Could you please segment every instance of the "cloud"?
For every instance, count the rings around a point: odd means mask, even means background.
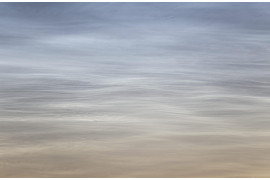
[[[166,142],[178,145],[174,139],[164,142],[164,136],[168,133],[186,143],[187,153],[199,142],[204,147],[209,159],[213,158],[212,152],[219,154],[217,150],[209,150],[209,144],[219,147],[219,141],[224,140],[224,147],[240,153],[246,149],[245,144],[239,149],[237,143],[243,140],[252,145],[248,138],[243,138],[243,133],[249,137],[256,135],[255,140],[261,140],[263,146],[270,128],[269,119],[269,75],[270,70],[269,57],[269,35],[270,7],[269,3],[0,3],[0,127],[11,149],[19,142],[30,142],[31,146],[43,149],[42,144],[54,146],[61,141],[70,148],[68,140],[72,139],[82,150],[79,138],[89,138],[89,156],[93,144],[97,143],[92,137],[99,137],[105,142],[104,133],[110,129],[115,136],[113,147],[121,149],[127,140],[132,146],[141,147],[158,139],[162,142],[158,148],[167,147]],[[160,164],[182,161],[172,156],[171,159],[163,159]],[[233,136],[222,136],[208,140],[214,134],[225,134],[231,132]],[[237,156],[221,155],[220,160],[224,163],[224,157],[234,158]],[[191,159],[197,160],[188,153],[184,163]],[[62,123],[69,121],[68,125],[61,130]],[[91,133],[97,127],[101,129],[97,134]],[[165,151],[172,152],[181,144]],[[154,156],[151,162],[159,162],[158,158]],[[238,142],[233,142],[234,135],[239,138]],[[202,154],[199,147],[196,151],[202,158]],[[240,161],[236,168],[247,163]],[[251,155],[255,155],[257,151],[250,150]],[[121,126],[124,121],[129,128]],[[184,137],[183,133],[194,135]],[[215,166],[209,162],[209,169]],[[28,152],[32,159],[31,151],[23,150]],[[176,157],[182,157],[181,151]],[[168,174],[173,171],[169,167]],[[103,150],[97,147],[97,152]],[[8,162],[8,156],[3,159]],[[104,130],[105,123],[109,123]],[[122,151],[117,152],[122,156]],[[205,164],[204,159],[200,163]],[[269,167],[269,163],[263,167]],[[111,153],[116,152],[114,148]]]

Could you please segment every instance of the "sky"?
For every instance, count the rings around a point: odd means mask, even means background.
[[[182,177],[269,177],[270,160],[269,151],[270,64],[269,60],[270,30],[270,3],[264,3],[105,3],[0,3],[0,163],[0,176],[9,177]],[[89,169],[94,164],[96,168]]]

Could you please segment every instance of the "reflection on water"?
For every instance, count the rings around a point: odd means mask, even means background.
[[[270,159],[269,151],[270,127],[269,116],[270,99],[269,24],[270,3],[78,3],[0,3],[0,24],[2,28],[0,34],[0,177],[269,177]]]

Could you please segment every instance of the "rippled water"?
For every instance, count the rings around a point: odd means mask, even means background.
[[[270,120],[270,88],[269,33],[270,23],[270,3],[0,3],[0,173],[0,177],[269,177],[270,159]]]

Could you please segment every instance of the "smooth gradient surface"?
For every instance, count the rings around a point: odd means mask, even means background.
[[[0,177],[270,177],[270,59],[270,3],[0,3]]]

